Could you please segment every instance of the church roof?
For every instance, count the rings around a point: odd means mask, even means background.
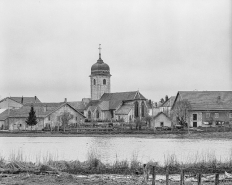
[[[99,44],[99,58],[96,63],[92,65],[91,70],[91,75],[104,75],[109,76],[110,74],[110,70],[109,66],[105,63],[103,61],[101,58],[101,53],[100,51],[101,49]]]
[[[124,105],[120,107],[115,113],[117,115],[128,115],[131,110],[133,107],[132,105]]]
[[[106,100],[115,100],[113,101],[118,100],[124,101],[131,100],[146,100],[146,98],[138,91],[132,91],[130,92],[124,92],[108,93],[104,93],[100,99],[101,101]]]

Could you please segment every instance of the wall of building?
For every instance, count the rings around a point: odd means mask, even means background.
[[[26,122],[27,118],[7,118],[9,119],[9,123],[8,130],[12,131],[15,130],[31,130],[31,126],[28,126]],[[40,130],[42,129],[44,124],[43,123],[43,119],[37,118],[38,123],[36,124],[38,125],[32,126],[32,130]],[[8,121],[6,121],[6,124],[8,124]]]
[[[171,120],[167,118],[164,114],[160,114],[160,115],[156,117],[156,118],[151,121],[151,127],[153,128],[157,127],[161,127],[161,122],[163,122],[163,126],[171,127],[172,126],[171,121]]]
[[[69,125],[74,124],[72,125],[77,125],[83,123],[84,121],[84,119],[82,115],[81,115],[71,108],[68,106],[66,105],[62,107],[61,108],[54,112],[49,116],[47,116],[44,120],[44,127],[50,125],[50,127],[60,126],[62,125],[61,118],[60,118],[64,112],[68,112],[73,115],[73,117],[70,121],[69,119]]]
[[[91,99],[94,100],[99,100],[104,93],[110,93],[110,85],[111,87],[110,80],[110,76],[96,75],[97,76],[92,76],[90,77],[91,95]],[[105,79],[106,81],[106,85],[103,84],[103,80]],[[96,85],[94,85],[94,78],[96,81]]]
[[[8,99],[6,99],[0,103],[0,109],[8,109],[9,106],[9,109],[17,108],[15,109],[22,107],[23,105],[12,100],[7,98]]]

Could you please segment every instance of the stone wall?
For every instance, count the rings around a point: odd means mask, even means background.
[[[104,76],[97,75],[95,76],[91,76],[90,80],[91,92],[91,99],[94,100],[99,100],[104,93],[110,93],[110,85],[111,87],[110,80],[110,76]],[[106,85],[103,84],[103,80],[105,79],[106,81]],[[96,84],[94,86],[94,79],[96,80]]]

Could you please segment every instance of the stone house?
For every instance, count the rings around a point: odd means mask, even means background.
[[[46,127],[54,128],[56,126],[61,126],[61,116],[62,116],[64,112],[68,112],[72,115],[72,119],[70,121],[69,119],[69,124],[77,125],[83,123],[85,118],[84,115],[79,112],[66,102],[61,102],[63,103],[42,103],[26,104],[22,107],[19,109],[11,110],[7,110],[1,114],[0,115],[0,124],[2,125],[2,129],[9,130],[30,130],[31,128],[27,125],[25,121],[26,121],[29,115],[30,110],[32,105],[36,114],[37,120],[38,121],[37,125],[32,128],[36,130],[41,130]]]
[[[24,104],[31,103],[41,103],[41,102],[36,96],[34,97],[7,97],[1,100],[0,101],[0,109],[16,109],[21,108]]]
[[[154,129],[157,127],[165,127],[163,126],[168,127],[172,127],[172,122],[170,118],[171,117],[168,117],[164,112],[160,112],[155,116],[154,117],[151,122],[151,128],[155,128]]]
[[[174,109],[177,102],[183,100],[187,100],[190,104],[192,109],[188,111],[189,117],[187,121],[191,127],[198,127],[200,126],[205,127],[222,125],[226,124],[228,125],[232,125],[232,91],[179,91],[175,99],[173,104],[172,109]]]

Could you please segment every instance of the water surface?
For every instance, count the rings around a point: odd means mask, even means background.
[[[225,161],[230,157],[232,149],[232,144],[231,140],[221,139],[165,139],[149,138],[127,137],[105,137],[0,137],[0,156],[7,160],[14,155],[21,154],[24,160],[36,162],[46,160],[50,158],[57,160],[76,160],[85,161],[91,153],[97,153],[99,158],[104,162],[112,163],[116,160],[131,160],[134,158],[142,162],[146,162],[150,160],[154,160],[162,164],[170,155],[175,154],[178,160],[184,162],[197,160],[204,158],[212,158],[213,155],[219,160]]]

